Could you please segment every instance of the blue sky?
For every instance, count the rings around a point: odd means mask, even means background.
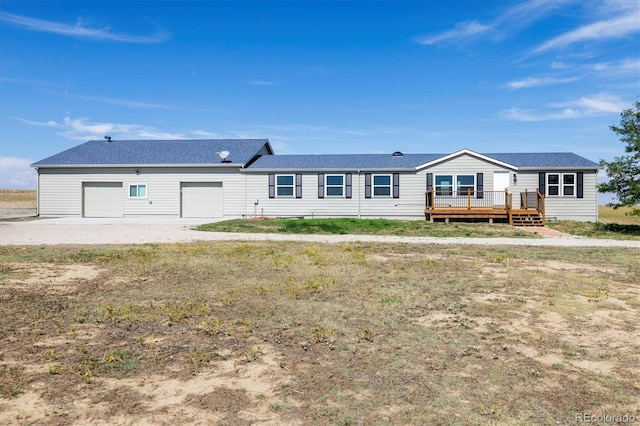
[[[27,165],[83,142],[109,135],[116,139],[268,137],[278,154],[335,153],[448,153],[464,148],[480,152],[571,151],[595,161],[624,154],[624,146],[608,126],[619,123],[621,110],[632,107],[640,94],[640,3],[636,0],[448,0],[342,1],[338,0],[258,1],[58,1],[0,0],[0,188],[35,188],[36,172]]]

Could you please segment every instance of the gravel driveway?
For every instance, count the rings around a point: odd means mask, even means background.
[[[190,229],[195,225],[212,222],[212,219],[152,219],[148,218],[102,219],[74,218],[54,218],[15,222],[0,222],[0,245],[45,245],[68,244],[139,244],[148,243],[237,240],[252,241],[303,241],[329,243],[350,242],[381,242],[423,244],[515,245],[522,246],[560,246],[623,247],[640,248],[640,241],[602,240],[568,236],[545,237],[540,239],[494,238],[459,238],[335,235],[254,234],[207,232],[197,231]]]

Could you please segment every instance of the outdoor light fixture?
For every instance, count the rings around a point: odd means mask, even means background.
[[[513,175],[513,180],[514,184],[517,184],[517,175],[515,172]]]
[[[140,170],[138,169],[135,170],[136,175],[139,175],[140,174]]]

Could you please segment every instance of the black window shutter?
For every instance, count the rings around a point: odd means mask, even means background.
[[[296,198],[302,198],[302,174],[298,173],[295,177],[296,181],[295,194]]]
[[[318,175],[318,198],[324,198],[324,174],[320,173]]]
[[[542,195],[546,195],[546,173],[544,172],[539,172],[539,186],[538,188],[540,192]]]
[[[399,198],[399,173],[393,173],[393,198]]]
[[[371,173],[366,173],[365,176],[365,198],[371,198]]]
[[[352,176],[351,172],[346,174],[345,183],[345,187],[346,185],[345,192],[345,197],[348,198],[352,198]]]
[[[273,174],[269,174],[268,177],[269,198],[275,198],[275,175]]]
[[[483,173],[477,173],[476,178],[476,190],[477,188],[476,197],[481,200],[484,196],[483,183]]]
[[[431,191],[433,188],[433,173],[427,173],[426,176],[426,189],[427,191]]]
[[[584,198],[584,173],[582,172],[577,172],[577,198]]]

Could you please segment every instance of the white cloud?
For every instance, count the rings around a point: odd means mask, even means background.
[[[553,38],[543,43],[533,50],[534,53],[540,53],[551,49],[560,48],[580,42],[594,40],[600,41],[607,39],[621,38],[633,33],[640,31],[640,21],[638,11],[634,11],[630,13],[613,19],[600,21],[586,25]]]
[[[220,134],[211,132],[205,130],[197,129],[199,130],[194,130],[189,133],[192,134],[192,135],[206,139],[218,139],[223,138]]]
[[[71,140],[78,140],[83,141],[95,139],[102,139],[105,135],[109,135],[116,139],[182,139],[187,138],[184,133],[163,131],[151,126],[136,124],[104,122],[98,122],[83,118],[72,119],[71,117],[65,117],[61,123],[54,121],[39,122],[18,117],[14,118],[28,125],[42,127],[50,127],[59,130],[58,134],[61,136]]]
[[[166,105],[130,100],[96,96],[82,95],[75,95],[73,94],[68,96],[70,96],[74,98],[116,105],[134,108],[151,109],[159,109],[170,110],[175,109]]]
[[[437,44],[442,42],[451,41],[456,41],[485,33],[491,30],[491,26],[482,24],[474,20],[472,21],[467,21],[459,23],[452,29],[439,34],[438,35],[417,37],[415,40],[418,44],[429,45]]]
[[[590,97],[583,97],[577,100],[567,102],[555,103],[549,104],[553,108],[575,108],[581,111],[582,115],[588,116],[593,115],[597,115],[605,113],[619,113],[627,107],[628,103],[615,96],[604,94],[600,94]]]
[[[16,116],[12,117],[15,119],[31,126],[38,127],[64,128],[63,127],[63,125],[58,123],[54,121],[40,122],[26,119],[19,117],[14,117]]]
[[[528,122],[534,122],[554,120],[565,119],[573,119],[579,117],[579,112],[569,108],[559,112],[551,113],[539,113],[534,110],[517,108],[509,108],[500,112],[500,117],[510,120]]]
[[[81,141],[103,139],[105,135],[111,136],[113,140],[146,139],[150,140],[157,139],[167,140],[174,139],[194,139],[252,138],[263,138],[265,135],[254,132],[238,131],[230,131],[225,134],[215,133],[201,129],[172,132],[165,131],[154,127],[140,124],[105,122],[94,121],[87,118],[72,118],[68,116],[61,122],[51,121],[41,122],[18,117],[13,117],[21,122],[30,126],[54,128],[58,131],[58,135],[67,139]]]
[[[551,11],[575,0],[526,0],[515,4],[511,7],[507,8],[489,23],[483,24],[476,20],[467,20],[456,24],[453,29],[435,35],[416,37],[415,40],[418,44],[431,45],[446,42],[455,42],[476,37],[483,35],[491,35],[498,38],[503,37],[505,33],[517,27],[524,27],[541,18],[546,15]]]
[[[58,84],[53,83],[44,81],[30,80],[26,79],[16,78],[0,77],[0,82],[14,83],[32,86],[39,86],[53,88],[59,88],[62,87]]]
[[[638,59],[625,58],[617,62],[603,62],[587,65],[587,68],[597,72],[615,75],[624,75],[629,74],[634,77],[640,76],[640,60]]]
[[[512,81],[505,84],[505,87],[512,89],[520,89],[538,86],[550,85],[567,83],[575,81],[579,79],[579,77],[565,78],[552,78],[548,77],[542,78],[528,77],[523,79],[519,80]]]
[[[598,94],[591,96],[586,96],[575,100],[563,102],[551,103],[547,105],[548,110],[544,112],[540,112],[532,109],[525,109],[514,107],[500,111],[500,116],[505,119],[517,121],[530,122],[534,122],[569,119],[577,119],[603,115],[616,114],[626,108],[628,104],[616,96],[605,94]]]
[[[35,31],[86,39],[116,41],[120,42],[144,44],[164,42],[169,36],[167,33],[160,31],[148,36],[119,33],[113,32],[109,26],[103,27],[88,27],[80,17],[73,25],[18,15],[5,12],[0,12],[0,22],[4,22],[31,30]]]
[[[254,80],[249,82],[250,85],[261,86],[272,86],[276,85],[274,83],[270,81],[260,80]]]
[[[30,166],[34,161],[30,159],[13,157],[6,157],[0,156],[0,188],[5,189],[35,189],[37,184],[37,173]]]

